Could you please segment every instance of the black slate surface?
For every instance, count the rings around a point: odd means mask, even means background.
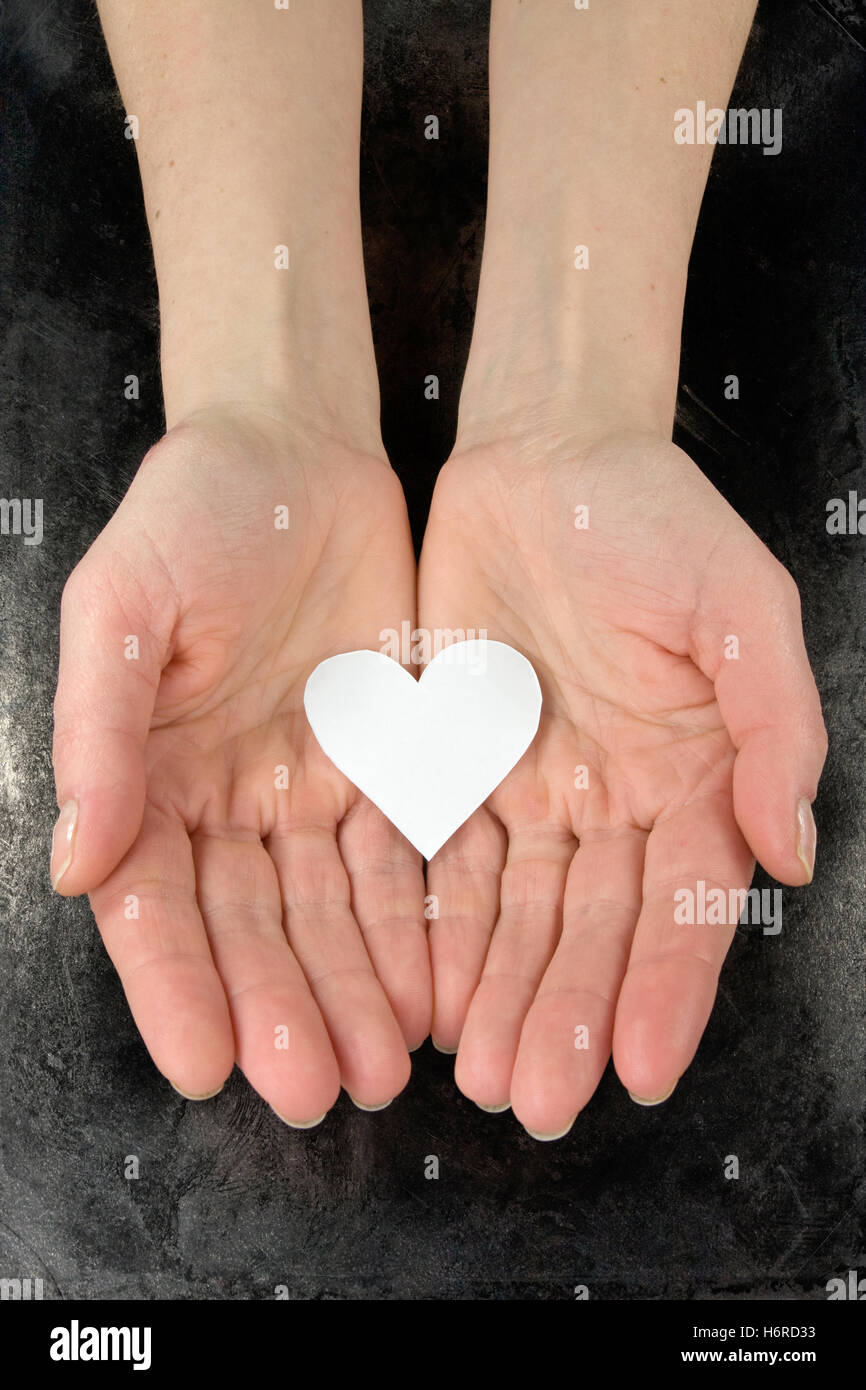
[[[669,1103],[655,1111],[634,1107],[610,1070],[567,1140],[536,1144],[509,1115],[486,1116],[456,1091],[451,1060],[424,1045],[407,1091],[384,1113],[360,1114],[345,1097],[317,1131],[288,1132],[236,1073],[216,1101],[188,1105],[157,1075],[140,1042],[86,904],[53,897],[45,872],[54,805],[49,753],[60,594],[66,575],[108,518],[161,425],[156,349],[155,289],[135,160],[90,0],[8,0],[0,8],[0,489],[5,497],[43,497],[46,533],[39,547],[0,536],[0,844],[0,1048],[0,1278],[43,1278],[46,1297],[271,1298],[278,1285],[307,1298],[567,1298],[583,1283],[593,1298],[825,1298],[828,1279],[866,1265],[856,1197],[862,1192],[864,1087],[861,929],[864,921],[864,536],[827,536],[826,502],[866,486],[864,475],[863,5],[856,0],[763,0],[731,105],[784,107],[784,150],[773,159],[748,146],[717,151],[693,256],[684,335],[678,440],[795,575],[832,741],[818,803],[819,870],[808,891],[785,891],[782,935],[739,930],[701,1050]],[[469,0],[368,1],[363,183],[366,250],[388,446],[406,487],[419,539],[433,481],[452,439],[482,243],[486,123],[486,5]],[[721,383],[729,372],[740,376],[741,400],[725,402]],[[423,116],[440,115],[440,141],[423,140]],[[140,375],[141,400],[124,401],[123,378]],[[441,400],[424,400],[423,378],[440,375]],[[724,1179],[726,1156],[739,1156],[740,1179]],[[126,1156],[139,1157],[140,1178],[124,1178]],[[439,1157],[439,1180],[424,1178],[427,1156]]]

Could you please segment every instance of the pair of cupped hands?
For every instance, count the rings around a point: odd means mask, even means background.
[[[282,1120],[303,1128],[321,1121],[344,1088],[360,1108],[383,1108],[408,1084],[411,1053],[427,1039],[456,1057],[456,1085],[484,1110],[507,1108],[538,1139],[563,1135],[592,1095],[609,1060],[635,1101],[665,1100],[695,1055],[735,926],[676,924],[673,893],[684,887],[746,888],[757,860],[784,885],[810,881],[816,844],[811,809],[827,747],[820,705],[803,642],[797,589],[790,576],[680,449],[651,435],[609,434],[588,442],[564,420],[456,450],[438,477],[417,572],[402,489],[383,452],[362,452],[305,419],[234,407],[203,410],[171,430],[146,456],[121,506],[70,576],[63,595],[54,756],[60,818],[54,835],[51,878],[62,895],[86,893],[154,1064],[189,1099],[205,1099],[222,1088],[235,1063]],[[426,630],[480,629],[524,653],[537,673],[544,698],[538,736],[506,779],[425,868],[418,853],[323,754],[304,715],[303,689],[314,666],[334,653],[382,646],[381,633],[408,620]]]

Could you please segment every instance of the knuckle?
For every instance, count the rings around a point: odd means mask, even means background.
[[[104,603],[106,592],[106,567],[95,542],[75,566],[67,578],[61,595],[61,621],[72,612],[89,611],[97,608]]]
[[[61,604],[61,611],[77,606],[84,598],[85,594],[90,592],[92,581],[91,577],[92,567],[88,562],[88,554],[79,561],[67,577],[62,593]]]
[[[798,585],[788,569],[781,562],[776,561],[773,568],[772,580],[775,591],[784,609],[799,621],[801,610],[801,600]]]

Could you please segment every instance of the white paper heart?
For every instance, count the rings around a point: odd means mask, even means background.
[[[310,725],[323,751],[344,775],[369,798],[428,860],[500,784],[531,744],[539,724],[542,696],[531,662],[507,644],[480,639],[446,645],[425,668],[419,681],[389,656],[365,649],[331,657],[318,665],[307,680],[303,702]]]

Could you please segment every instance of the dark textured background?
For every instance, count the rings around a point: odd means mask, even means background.
[[[832,740],[818,804],[819,871],[808,891],[785,891],[782,935],[739,930],[702,1048],[670,1102],[656,1111],[634,1107],[610,1070],[568,1139],[552,1146],[532,1142],[510,1115],[486,1116],[455,1090],[451,1060],[424,1046],[407,1091],[384,1113],[360,1114],[344,1096],[322,1127],[308,1133],[287,1131],[237,1074],[214,1102],[188,1105],[156,1073],[139,1040],[86,903],[54,899],[45,872],[54,805],[49,755],[59,599],[65,576],[108,518],[161,424],[155,330],[155,288],[134,158],[91,0],[8,0],[0,9],[2,119],[0,229],[0,493],[45,498],[45,540],[38,548],[0,537],[2,589],[2,822],[0,1277],[43,1277],[47,1297],[262,1298],[284,1283],[295,1297],[570,1297],[579,1282],[596,1298],[824,1297],[827,1279],[866,1263],[857,1221],[864,1088],[861,931],[864,915],[864,537],[827,537],[826,501],[866,485],[863,472],[863,60],[866,20],[859,0],[769,0],[762,4],[732,104],[784,107],[784,147],[777,159],[737,146],[717,151],[693,257],[685,327],[678,439],[799,580],[808,639]],[[370,293],[382,376],[385,434],[420,532],[433,479],[452,438],[482,243],[486,123],[486,5],[469,0],[368,0],[363,186]],[[441,401],[424,401],[423,377],[440,374]],[[423,140],[423,116],[440,115],[440,142]],[[141,401],[123,400],[123,377],[141,376]],[[741,401],[723,400],[726,373],[740,375]],[[140,1180],[123,1179],[127,1154],[140,1156]],[[425,1156],[439,1156],[440,1180],[424,1180]],[[740,1156],[740,1180],[723,1179],[728,1154]]]

